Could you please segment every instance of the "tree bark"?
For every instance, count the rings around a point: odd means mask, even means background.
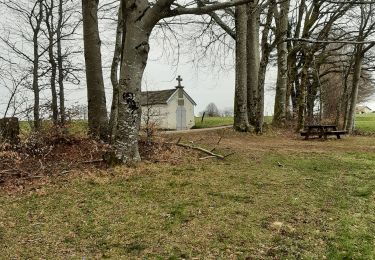
[[[285,110],[286,114],[286,119],[288,120],[292,120],[290,119],[295,118],[295,104],[296,104],[294,95],[293,94],[296,80],[297,82],[298,80],[298,71],[296,63],[297,63],[297,59],[295,54],[289,52],[288,57],[288,81],[286,95],[286,106]]]
[[[246,42],[247,36],[247,20],[246,5],[240,5],[235,7],[236,38],[236,69],[235,76],[236,74],[235,91],[234,116],[234,129],[237,131],[245,132],[249,130],[248,112],[247,105],[247,60],[246,56],[247,50],[247,46]]]
[[[148,1],[140,1],[137,3],[126,3],[126,20],[124,24],[124,33],[126,37],[124,42],[119,84],[118,87],[119,92],[118,105],[118,116],[115,140],[113,145],[115,154],[110,159],[113,164],[124,163],[130,163],[140,161],[140,157],[138,145],[138,141],[141,116],[141,102],[140,104],[142,78],[147,62],[149,50],[149,39],[153,26],[146,22],[147,18],[142,15],[140,19],[140,14],[145,14],[149,9]]]
[[[290,2],[290,0],[284,0],[280,5],[280,11],[276,16],[276,35],[278,43],[277,46],[277,60],[278,70],[276,88],[275,103],[274,110],[273,125],[279,127],[285,125],[286,113],[286,96],[288,80],[288,72],[287,63],[288,53],[287,44],[286,40],[288,31],[288,17]]]
[[[306,100],[306,87],[308,83],[308,72],[309,64],[306,60],[302,68],[301,75],[301,82],[299,86],[299,90],[297,104],[297,126],[296,131],[299,131],[303,129],[305,121]]]
[[[269,62],[269,58],[272,48],[268,42],[269,30],[270,32],[273,16],[273,6],[275,3],[275,1],[270,1],[267,13],[266,23],[262,33],[261,46],[262,57],[261,58],[258,73],[258,97],[257,102],[256,121],[255,130],[257,134],[263,133],[264,115],[264,98],[265,80],[267,68]]]
[[[33,26],[33,80],[32,84],[34,97],[34,105],[33,109],[34,123],[34,127],[37,132],[40,128],[40,99],[39,76],[39,40],[39,33],[41,28],[41,24],[43,20],[43,1],[39,0],[38,5],[39,3],[38,12],[36,15],[36,24],[34,28]]]
[[[86,69],[87,92],[88,96],[88,114],[89,132],[91,136],[104,140],[108,140],[108,119],[105,94],[102,69],[101,48],[101,41],[99,35],[97,10],[98,12],[98,0],[82,0],[83,25],[84,39],[84,49]]]
[[[65,111],[65,99],[64,78],[63,58],[62,49],[62,43],[61,36],[62,38],[63,20],[63,0],[59,0],[58,11],[58,22],[56,30],[57,42],[57,56],[58,78],[59,94],[60,116],[60,123],[62,126],[65,125],[66,118]]]
[[[318,89],[319,85],[318,85],[316,77],[313,78],[315,78],[313,83],[307,82],[307,96],[306,100],[307,104],[306,103],[307,109],[307,121],[309,124],[313,124],[318,122],[314,122],[314,113],[315,101],[318,93]]]
[[[362,51],[363,47],[362,45],[358,45],[356,51],[354,66],[354,69],[352,83],[352,87],[350,103],[347,122],[347,126],[346,131],[347,129],[349,133],[352,133],[354,129],[355,111],[356,106],[358,97],[358,92],[361,74],[362,68],[363,57],[363,53]]]
[[[259,10],[257,2],[253,2],[248,4],[247,17],[247,56],[247,107],[249,123],[254,126],[256,126],[257,118],[257,112],[258,90],[258,76],[260,63],[259,46]]]
[[[54,25],[54,16],[53,12],[54,6],[54,2],[55,1],[51,0],[49,5],[46,9],[46,20],[45,18],[48,34],[48,44],[49,42],[48,49],[49,61],[51,68],[51,75],[50,79],[51,95],[52,98],[51,103],[52,117],[54,125],[58,125],[58,108],[57,95],[56,84],[57,66],[56,61],[54,55],[54,48],[55,44],[54,39],[55,32]]]
[[[119,97],[119,86],[118,73],[119,65],[121,61],[122,47],[123,49],[122,43],[123,39],[124,23],[122,12],[123,6],[121,1],[119,8],[117,28],[114,54],[111,67],[111,81],[113,89],[112,102],[110,118],[109,124],[111,140],[116,136],[117,120],[118,111]],[[125,39],[125,34],[124,37]]]

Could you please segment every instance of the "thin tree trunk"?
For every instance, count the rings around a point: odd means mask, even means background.
[[[34,127],[37,132],[40,128],[40,100],[39,77],[39,73],[38,75],[39,67],[39,41],[38,43],[40,29],[43,18],[43,4],[41,0],[39,0],[39,6],[36,25],[33,29],[33,80],[32,84],[33,88],[34,100],[33,114],[34,118]]]
[[[61,36],[62,38],[63,18],[63,0],[59,0],[58,15],[58,22],[56,30],[57,36],[57,55],[58,77],[59,94],[60,116],[60,123],[63,127],[65,124],[66,119],[65,110],[65,101],[64,80],[64,73],[63,62],[62,47],[62,43]]]
[[[249,130],[249,126],[247,104],[247,89],[246,85],[247,81],[247,57],[246,59],[247,48],[246,44],[247,24],[246,5],[241,5],[235,7],[236,37],[236,73],[235,92],[234,115],[234,129],[237,131],[245,132]]]
[[[115,49],[111,69],[111,81],[113,89],[112,102],[110,118],[109,125],[110,129],[111,141],[116,135],[117,122],[118,108],[119,101],[118,72],[119,66],[121,59],[122,50],[123,30],[124,25],[123,21],[123,16],[122,14],[123,10],[122,1],[119,7],[117,29],[116,34]]]
[[[265,80],[267,68],[269,61],[269,57],[272,49],[268,41],[269,32],[271,28],[271,25],[273,17],[273,13],[275,1],[270,1],[267,13],[266,23],[262,33],[261,44],[261,50],[262,54],[258,72],[258,98],[257,102],[256,121],[255,130],[257,134],[263,134],[264,114],[264,100]]]
[[[286,95],[286,101],[285,105],[286,119],[290,120],[295,117],[295,112],[294,114],[295,106],[292,104],[296,104],[293,92],[294,92],[294,85],[297,80],[298,80],[297,77],[298,73],[296,63],[296,57],[294,53],[289,53],[288,58],[288,81]]]
[[[105,94],[102,69],[101,48],[101,41],[99,35],[97,11],[98,11],[98,0],[82,0],[83,25],[84,37],[84,48],[86,68],[87,93],[88,95],[88,114],[89,132],[93,137],[108,140],[108,119]]]
[[[38,40],[37,41],[38,36],[36,35],[33,40],[34,40],[34,48],[33,75],[33,84],[34,104],[33,110],[34,120],[34,126],[35,130],[39,130],[40,126],[40,96],[39,81],[38,83],[39,77],[38,73],[39,63],[38,45],[37,43],[35,44]]]
[[[303,129],[305,121],[306,99],[306,87],[308,83],[308,72],[309,64],[306,60],[302,68],[301,77],[301,83],[299,86],[299,91],[297,103],[297,126],[296,130],[299,131]]]
[[[315,79],[313,83],[312,84],[308,82],[307,85],[307,108],[307,120],[309,123],[310,124],[314,124],[314,112],[315,102],[318,92],[318,87],[319,87],[316,81],[317,80],[315,76]]]
[[[247,43],[247,100],[248,120],[251,125],[256,126],[257,110],[258,88],[258,78],[260,62],[259,47],[259,10],[257,1],[247,4]]]
[[[53,12],[54,6],[54,1],[52,0],[50,2],[50,6],[48,6],[48,10],[46,7],[46,20],[45,18],[48,34],[48,40],[49,44],[48,49],[49,61],[51,68],[51,75],[50,80],[51,94],[52,98],[51,103],[52,117],[54,125],[58,125],[58,108],[56,84],[57,66],[54,55],[54,37],[55,33],[54,24],[54,16]]]

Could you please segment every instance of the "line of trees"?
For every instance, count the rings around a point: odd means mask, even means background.
[[[206,0],[183,1],[171,0],[120,0],[116,1],[82,0],[82,9],[78,10],[76,5],[68,0],[42,0],[28,1],[0,0],[0,5],[12,12],[13,19],[22,21],[22,27],[16,22],[5,30],[0,39],[9,51],[6,55],[0,54],[1,64],[6,64],[7,71],[19,71],[21,76],[16,77],[9,72],[5,83],[12,94],[8,107],[21,97],[20,90],[23,86],[30,89],[33,94],[32,110],[35,130],[40,128],[41,93],[51,92],[48,99],[53,121],[57,125],[65,123],[65,82],[79,83],[80,66],[72,61],[80,54],[77,29],[82,27],[88,103],[88,118],[90,135],[111,143],[113,152],[108,157],[112,163],[126,163],[140,160],[138,139],[141,117],[140,99],[142,78],[148,60],[151,34],[155,38],[165,38],[166,28],[173,33],[173,25],[196,27],[199,32],[192,39],[198,50],[206,54],[211,50],[233,50],[235,73],[234,129],[238,131],[255,131],[259,134],[263,133],[265,82],[267,70],[272,65],[277,66],[277,75],[273,125],[277,127],[293,124],[298,131],[307,124],[329,120],[334,121],[349,131],[353,130],[356,104],[374,94],[374,84],[371,74],[374,68],[373,38],[375,22],[373,13],[375,1],[273,0],[230,0],[221,2]],[[110,74],[113,92],[110,115],[107,110],[102,59],[102,43],[99,31],[101,10],[116,15],[111,25],[116,32]],[[219,52],[215,55],[206,55],[221,60],[226,60],[227,54]],[[173,37],[189,33],[182,30]],[[0,73],[6,74],[2,65]]]
[[[41,111],[44,106],[50,107],[53,121],[55,125],[65,125],[65,82],[76,84],[80,83],[76,73],[82,69],[77,66],[73,60],[74,55],[80,52],[70,41],[76,37],[81,20],[77,18],[79,14],[75,4],[68,0],[40,0],[32,1],[22,0],[18,1],[10,0],[1,0],[0,6],[6,15],[3,19],[6,24],[3,28],[0,38],[0,43],[3,48],[1,55],[3,62],[2,72],[8,76],[2,77],[4,86],[14,85],[13,89],[8,87],[10,96],[5,117],[9,111],[10,107],[13,103],[13,114],[24,112],[28,118],[32,109],[32,114],[34,130],[38,131],[41,126]],[[33,94],[32,104],[30,107],[28,96],[25,92],[25,88]],[[50,97],[43,103],[41,95],[45,94],[50,91]]]
[[[268,0],[259,2],[250,2],[245,5],[237,6],[234,12],[223,11],[210,14],[214,23],[236,42],[236,52],[235,127],[238,131],[249,131],[254,128],[257,133],[261,133],[264,120],[264,84],[267,67],[271,63],[277,64],[277,76],[273,123],[277,128],[293,123],[298,131],[306,124],[324,120],[334,121],[350,132],[352,132],[356,105],[359,101],[363,101],[374,93],[374,85],[371,76],[373,55],[372,51],[374,30],[373,11],[375,1],[328,1],[310,0],[291,1],[287,0],[279,1]],[[339,94],[332,96],[333,91]]]

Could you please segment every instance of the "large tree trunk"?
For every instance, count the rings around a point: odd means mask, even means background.
[[[147,62],[149,50],[149,37],[153,27],[139,20],[139,15],[148,11],[148,3],[142,2],[133,5],[131,9],[126,6],[126,20],[124,26],[125,39],[123,47],[123,53],[120,73],[118,106],[118,116],[116,132],[114,143],[115,156],[111,158],[112,163],[129,163],[138,161],[141,159],[139,154],[138,141],[141,116],[141,102],[140,104],[142,78]]]
[[[347,126],[346,130],[348,130],[350,134],[354,130],[355,110],[356,106],[358,97],[358,92],[361,74],[363,58],[363,55],[362,50],[363,46],[358,44],[355,57],[354,69],[352,83],[352,89],[349,109],[347,122]]]
[[[286,96],[288,80],[287,67],[287,63],[288,53],[287,44],[286,40],[288,31],[288,17],[290,2],[289,0],[284,0],[280,5],[280,12],[276,17],[277,25],[276,23],[277,42],[278,40],[277,49],[277,61],[278,69],[275,100],[274,110],[273,125],[280,127],[285,124],[286,112]]]
[[[241,5],[235,7],[236,37],[236,73],[235,92],[234,115],[234,130],[239,131],[245,132],[249,130],[249,126],[247,104],[247,60],[246,56],[247,50],[247,46],[246,42],[247,36],[247,22],[246,5]]]
[[[257,113],[258,87],[258,78],[260,58],[259,51],[259,13],[258,2],[248,3],[247,24],[247,87],[247,100],[248,120],[251,125],[256,126]]]
[[[98,11],[98,0],[82,0],[83,25],[84,39],[84,49],[86,68],[87,94],[88,94],[88,114],[89,132],[93,137],[108,140],[108,119],[105,94],[102,69],[101,50],[101,41],[99,35],[97,11]]]
[[[61,36],[62,38],[63,18],[63,0],[59,0],[58,15],[58,22],[56,30],[57,44],[57,56],[58,78],[59,94],[60,112],[60,121],[61,125],[65,125],[66,118],[65,111],[65,101],[64,80],[64,75],[63,60],[62,47],[62,43]]]
[[[115,49],[111,67],[111,81],[113,89],[112,100],[110,119],[109,123],[111,142],[116,135],[117,121],[118,112],[119,96],[119,86],[118,73],[119,65],[121,60],[123,35],[124,27],[122,12],[123,6],[121,1],[119,8],[117,28],[116,34]],[[124,37],[125,39],[125,34]]]

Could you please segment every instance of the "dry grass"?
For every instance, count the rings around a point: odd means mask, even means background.
[[[191,141],[224,154],[236,152],[225,161],[197,159],[203,155],[190,153],[176,163],[168,163],[168,155],[163,162],[144,162],[134,168],[76,170],[70,175],[49,183],[34,184],[17,193],[0,192],[0,247],[2,251],[0,258],[81,258],[133,258],[179,259],[184,258],[217,259],[249,258],[253,259],[288,258],[371,259],[375,257],[375,196],[375,139],[366,137],[351,137],[340,140],[331,139],[325,142],[317,140],[303,141],[292,135],[255,136],[235,133],[228,129],[220,131],[182,135],[183,141]],[[176,157],[182,156],[185,150],[171,152]],[[168,136],[168,141],[177,140],[179,136]]]

